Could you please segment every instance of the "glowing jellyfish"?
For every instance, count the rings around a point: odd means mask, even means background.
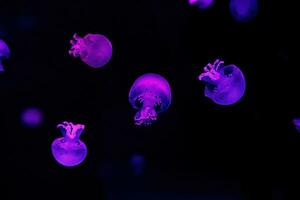
[[[234,19],[238,22],[247,22],[252,20],[256,17],[258,10],[258,1],[256,0],[230,0],[230,4],[229,5],[231,14]]]
[[[40,125],[42,123],[43,117],[42,111],[39,108],[31,107],[24,110],[21,115],[21,119],[23,124],[28,127],[36,127]]]
[[[300,132],[300,118],[295,118],[293,121],[293,123],[296,127],[297,131]]]
[[[85,158],[87,154],[87,148],[86,146],[79,138],[81,134],[85,127],[84,125],[79,125],[81,124],[74,125],[73,123],[69,122],[64,122],[62,123],[57,126],[61,131],[64,137],[58,138],[52,143],[52,153],[57,162],[64,166],[69,167],[75,166],[81,163]]]
[[[137,154],[133,154],[130,158],[130,162],[132,170],[133,175],[138,176],[142,175],[144,173],[145,161],[144,157],[140,154],[136,153]]]
[[[99,68],[107,64],[110,60],[112,56],[112,46],[110,41],[105,36],[98,34],[88,34],[82,38],[76,34],[74,34],[72,41],[71,39],[71,44],[72,46],[70,51],[69,49],[69,54],[75,57],[80,57],[83,62],[94,68]]]
[[[4,66],[2,65],[2,61],[9,58],[10,56],[10,50],[8,46],[4,41],[0,39],[0,72],[4,72],[5,70],[4,71]]]
[[[205,96],[206,96],[216,103],[220,105],[230,105],[235,103],[241,99],[244,94],[246,85],[245,79],[243,74],[241,70],[236,66],[232,64],[231,65],[223,66],[224,62],[217,59],[213,64],[208,63],[204,68],[205,73],[200,73],[199,80],[206,82],[205,91]]]
[[[214,2],[214,0],[188,0],[190,6],[191,4],[191,6],[195,5],[201,9],[205,9],[210,7]]]
[[[157,114],[167,110],[170,106],[172,97],[171,94],[171,89],[166,79],[159,75],[150,73],[140,76],[134,83],[129,93],[129,100],[133,107],[139,110],[136,114],[134,118],[136,125],[150,125],[153,121],[157,120]]]

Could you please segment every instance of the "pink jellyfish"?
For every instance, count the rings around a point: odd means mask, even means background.
[[[2,61],[9,58],[10,56],[10,50],[8,46],[4,41],[0,39],[0,72],[4,72],[5,71],[3,65],[2,66]]]
[[[51,150],[52,148],[52,153],[57,162],[64,166],[69,167],[75,166],[80,164],[85,158],[87,154],[87,148],[85,144],[79,138],[81,134],[85,127],[85,126],[80,124],[74,125],[73,123],[69,122],[64,122],[56,127],[61,130],[63,136],[64,137],[58,138],[52,143]]]
[[[232,64],[231,65],[223,66],[224,62],[217,59],[214,64],[208,63],[204,68],[205,73],[200,73],[199,80],[206,82],[205,95],[216,103],[220,105],[230,105],[235,103],[241,99],[244,94],[245,90],[246,84],[244,76],[242,72],[239,68]]]
[[[190,6],[191,4],[191,6],[195,5],[199,8],[202,9],[206,9],[210,7],[214,2],[214,0],[188,0]]]
[[[75,33],[72,40],[71,41],[72,48],[69,50],[69,54],[75,57],[80,57],[83,62],[94,68],[99,68],[107,64],[110,60],[112,56],[112,47],[111,43],[105,36],[98,34],[88,34],[82,38],[76,34]]]
[[[170,106],[172,97],[171,94],[171,89],[169,84],[166,79],[159,75],[150,73],[149,74],[145,74],[138,78],[134,83],[129,93],[129,100],[133,107],[139,110],[136,114],[134,118],[136,125],[150,125],[153,121],[157,120],[157,114],[167,110]]]

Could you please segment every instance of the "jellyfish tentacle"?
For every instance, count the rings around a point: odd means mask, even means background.
[[[213,64],[209,63],[204,67],[204,71],[206,72],[201,73],[198,78],[199,80],[203,80],[204,77],[208,77],[212,80],[215,81],[219,80],[220,76],[220,73],[218,72],[219,68],[220,65],[224,63],[225,62],[218,60],[220,59],[216,59],[216,60]]]
[[[57,128],[60,128],[65,138],[69,139],[70,140],[74,140],[79,139],[80,134],[81,134],[84,129],[85,126],[80,124],[75,125],[71,122],[68,122],[64,121],[63,123],[58,125]]]
[[[73,39],[70,40],[71,46],[72,44],[70,51],[69,49],[69,54],[75,57],[79,57],[81,53],[82,49],[81,49],[84,44],[83,42],[83,38],[81,38],[76,32],[73,36]]]

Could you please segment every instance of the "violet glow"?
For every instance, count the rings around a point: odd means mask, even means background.
[[[138,153],[134,154],[130,157],[130,162],[133,174],[133,175],[138,176],[142,175],[144,173],[145,161],[144,157],[140,154],[136,154]]]
[[[151,125],[152,121],[157,120],[157,114],[166,111],[169,107],[171,103],[172,96],[171,95],[171,89],[169,84],[166,79],[159,75],[150,73],[149,74],[145,74],[139,77],[134,83],[129,93],[129,100],[133,107],[138,110],[134,118],[136,125]]]
[[[36,127],[40,125],[42,123],[43,117],[42,111],[40,109],[33,107],[31,107],[24,110],[21,115],[21,119],[23,124],[28,127]]]
[[[231,65],[223,66],[224,62],[217,59],[213,64],[209,63],[204,67],[204,72],[199,75],[199,80],[206,82],[205,91],[205,95],[216,103],[220,105],[230,105],[235,103],[241,99],[244,94],[245,90],[246,84],[244,76],[242,72],[239,68],[232,64]]]
[[[298,132],[300,132],[300,118],[295,118],[293,121],[293,123],[295,126]]]
[[[78,165],[84,160],[87,154],[87,148],[85,144],[79,139],[81,134],[85,127],[85,126],[80,124],[74,125],[73,123],[69,122],[62,122],[64,123],[58,125],[57,127],[62,131],[63,137],[55,139],[51,146],[52,152],[52,153],[57,162],[62,165],[68,167],[70,167]]]
[[[230,0],[230,4],[229,5],[231,14],[234,19],[238,22],[247,22],[252,20],[256,17],[258,10],[258,1],[256,0]]]
[[[214,0],[188,0],[189,4],[189,5],[194,6],[192,5],[196,5],[201,9],[205,9],[210,7],[214,2]]]
[[[10,56],[10,50],[8,46],[4,41],[0,39],[0,72],[4,72],[5,70],[4,71],[4,66],[2,65],[2,61],[9,58]]]
[[[105,36],[98,34],[88,34],[82,38],[76,34],[74,34],[73,39],[70,41],[72,46],[70,50],[69,49],[69,54],[75,57],[80,57],[83,62],[94,68],[98,68],[102,67],[107,64],[110,60],[112,56],[112,46],[110,41]]]

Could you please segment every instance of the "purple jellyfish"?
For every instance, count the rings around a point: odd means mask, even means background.
[[[143,174],[144,173],[145,161],[144,157],[140,154],[137,153],[133,154],[130,158],[130,162],[132,170],[133,175],[135,176],[139,176]]]
[[[21,119],[23,124],[28,127],[36,127],[40,125],[42,123],[43,117],[42,111],[40,109],[33,107],[31,107],[24,110],[21,115]]]
[[[194,6],[192,5],[197,5],[197,7],[199,7],[201,9],[206,9],[210,7],[214,2],[214,0],[188,0],[189,4],[189,5]]]
[[[300,132],[300,118],[295,118],[293,121],[293,123],[296,127],[297,131]]]
[[[80,124],[74,125],[73,123],[69,122],[64,122],[56,127],[62,131],[63,137],[59,138],[58,138],[53,142],[51,147],[52,151],[52,153],[57,162],[64,166],[69,167],[75,166],[81,163],[85,158],[87,154],[87,148],[85,144],[79,138],[81,134],[85,127],[85,126]]]
[[[246,84],[244,76],[241,70],[233,64],[225,66],[223,64],[224,62],[217,59],[213,64],[208,63],[204,68],[205,72],[200,74],[199,80],[206,82],[205,92],[205,96],[206,96],[216,103],[220,105],[230,105],[235,103],[240,100],[243,95],[244,95],[245,89]]]
[[[0,72],[4,72],[5,71],[3,65],[2,66],[2,61],[9,58],[10,56],[10,50],[8,46],[4,41],[0,39]]]
[[[229,6],[232,17],[238,22],[247,22],[252,20],[256,17],[258,10],[258,1],[256,0],[230,0],[230,2]]]
[[[149,74],[145,74],[138,78],[134,83],[129,93],[129,100],[133,107],[139,110],[136,114],[134,118],[136,125],[151,125],[152,121],[157,120],[157,113],[159,113],[167,110],[171,103],[172,96],[171,95],[171,89],[166,79],[159,75],[150,73]]]
[[[107,64],[110,60],[112,56],[112,46],[110,41],[105,36],[98,34],[88,34],[82,38],[75,33],[72,40],[71,39],[71,44],[72,46],[70,51],[69,49],[69,54],[75,57],[80,57],[83,62],[94,68],[99,68]]]

